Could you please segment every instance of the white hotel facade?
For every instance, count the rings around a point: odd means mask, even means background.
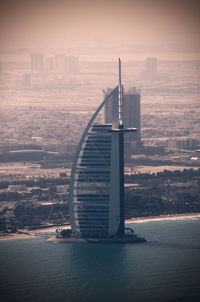
[[[73,236],[87,238],[104,238],[116,236],[119,237],[124,237],[124,132],[136,131],[136,128],[132,128],[124,129],[122,120],[123,110],[123,87],[121,84],[121,63],[119,59],[119,85],[107,95],[90,120],[83,133],[77,149],[71,171],[69,208],[70,212],[70,220]],[[112,101],[112,122],[109,124],[97,124],[96,119],[99,113],[106,103]]]

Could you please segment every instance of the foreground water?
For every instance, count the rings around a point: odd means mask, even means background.
[[[195,219],[166,221],[156,221],[139,223],[131,225],[139,235],[143,236],[149,241],[146,243],[129,245],[105,244],[68,244],[64,243],[58,244],[46,243],[44,239],[29,239],[7,240],[0,242],[0,293],[1,301],[26,302],[32,301],[85,302],[129,301],[134,302],[163,301],[200,301],[200,218]]]

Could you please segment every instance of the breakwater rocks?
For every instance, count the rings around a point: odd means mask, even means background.
[[[52,237],[47,240],[47,242],[54,243],[108,243],[123,244],[127,244],[142,243],[146,242],[146,239],[143,238],[136,235],[135,236],[119,237],[101,238],[85,238],[69,237],[65,238],[63,237],[59,238],[55,237]]]

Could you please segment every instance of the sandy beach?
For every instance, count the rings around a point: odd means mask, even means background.
[[[35,235],[31,235],[31,234],[27,232],[28,233],[15,232],[17,233],[2,234],[1,232],[0,237],[0,241],[3,240],[7,240],[20,239],[24,239],[37,237]]]
[[[18,232],[10,234],[0,234],[0,240],[22,239],[34,238],[39,237],[46,237],[51,235],[55,235],[56,228],[57,229],[69,229],[71,225],[65,225],[61,226],[55,226],[51,227],[32,230],[26,230],[28,229],[23,230],[19,230]],[[156,216],[144,217],[133,218],[125,220],[126,225],[127,224],[134,223],[140,223],[157,221],[166,220],[178,220],[195,219],[200,218],[200,213],[189,213],[187,214],[172,214]]]
[[[188,213],[184,214],[170,214],[157,216],[143,217],[134,218],[128,219],[124,222],[127,224],[132,223],[140,223],[153,221],[170,220],[176,220],[193,219],[200,218],[200,213]]]
[[[37,229],[33,230],[21,229],[17,231],[19,232],[8,234],[4,234],[0,233],[0,240],[18,239],[24,239],[38,237],[43,237],[47,236],[54,235],[56,231],[56,229],[69,229],[70,227],[70,225],[64,225],[62,226],[56,226],[45,228]]]

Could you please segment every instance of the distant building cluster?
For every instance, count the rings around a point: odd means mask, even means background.
[[[186,138],[188,139],[182,139],[168,140],[167,143],[168,148],[185,149],[191,149],[198,148],[200,144],[200,141],[196,139],[190,138]]]
[[[57,72],[74,74],[79,73],[80,68],[79,67],[79,60],[78,56],[67,56],[64,54],[57,54],[53,56],[45,56],[44,54],[40,53],[31,53],[30,57],[31,61],[31,71],[34,72],[40,72],[44,71],[48,72],[53,71]]]
[[[72,89],[78,85],[79,81],[76,76],[80,73],[79,56],[68,56],[64,54],[57,54],[49,56],[45,55],[41,53],[30,53],[30,70],[23,74],[22,79],[23,87],[29,89],[29,88],[36,89],[46,89],[65,88]]]

